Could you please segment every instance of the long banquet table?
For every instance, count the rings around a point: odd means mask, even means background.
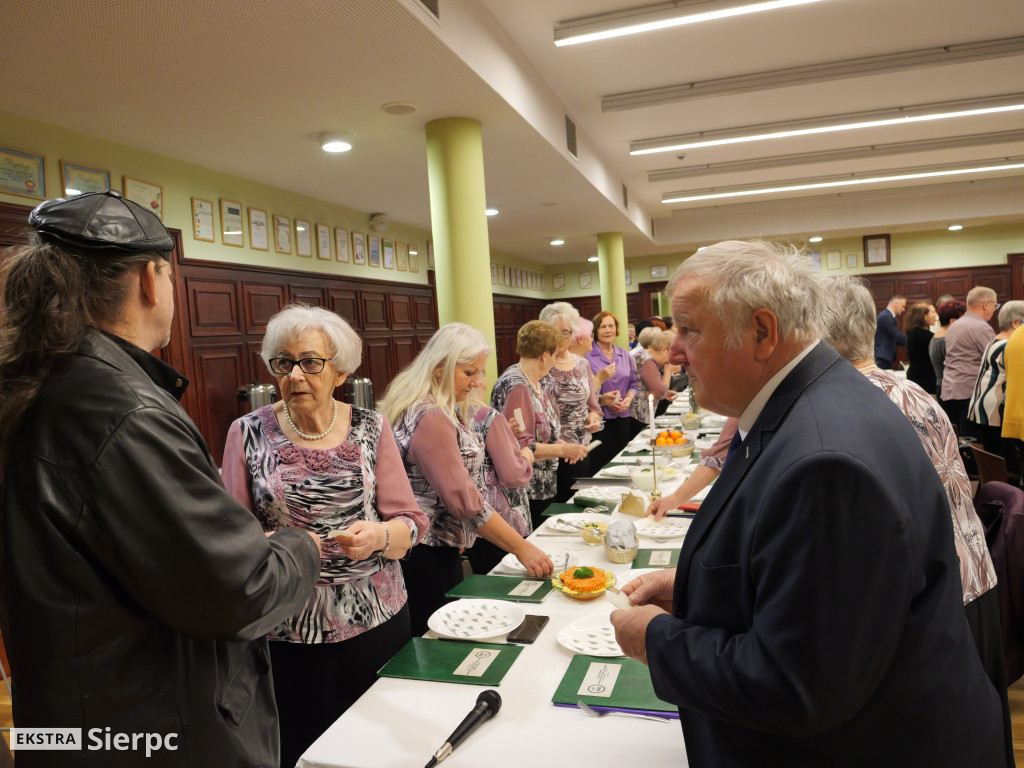
[[[550,701],[573,655],[556,641],[558,631],[575,620],[598,613],[610,613],[615,607],[604,598],[579,602],[553,590],[540,604],[520,603],[527,614],[545,614],[551,619],[534,644],[526,645],[497,689],[502,697],[501,711],[466,739],[444,762],[446,768],[522,768],[526,766],[629,766],[639,761],[647,768],[688,766],[679,721],[659,722],[619,716],[592,718],[574,708],[557,707]],[[483,686],[382,677],[305,752],[297,768],[406,768],[424,765],[473,707]],[[619,586],[630,580],[631,564],[611,564],[601,546],[589,546],[577,535],[549,536],[538,530],[529,539],[548,552],[578,552],[582,563],[614,571]],[[640,538],[640,548],[679,548],[682,539],[656,541]],[[665,485],[664,491],[673,490],[686,474]],[[637,521],[615,510],[609,520],[625,518]]]

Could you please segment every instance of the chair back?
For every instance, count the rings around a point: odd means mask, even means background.
[[[979,481],[979,491],[987,482],[996,481],[1006,483],[1009,477],[1005,457],[985,451],[976,442],[969,445],[978,469]]]

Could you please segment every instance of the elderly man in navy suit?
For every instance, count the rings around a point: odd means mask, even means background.
[[[897,320],[906,308],[906,297],[897,295],[890,298],[887,307],[878,314],[874,343],[874,355],[876,364],[880,368],[888,370],[893,369],[897,354],[897,346],[906,346],[907,336],[900,332]]]
[[[819,338],[822,286],[804,257],[765,243],[724,242],[708,248],[684,261],[669,284],[676,338],[671,359],[685,366],[699,405],[739,420],[739,430],[720,474],[686,535],[677,568],[634,579],[624,589],[634,607],[611,613],[617,639],[626,654],[647,664],[657,696],[678,706],[691,767],[902,768],[906,766],[1003,768],[1000,698],[980,665],[965,619],[948,503],[938,477],[910,423],[884,394]]]

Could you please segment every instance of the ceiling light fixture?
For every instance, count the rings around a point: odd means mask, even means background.
[[[588,257],[587,261],[590,262],[598,262],[599,258],[596,256],[590,256],[592,257]]]
[[[555,246],[559,246],[563,245],[565,241],[562,239],[555,238],[550,241],[550,245]]]
[[[630,155],[643,155],[749,142],[859,129],[1015,111],[1024,109],[1024,94],[1019,93],[992,98],[975,99],[891,108],[869,112],[813,118],[785,123],[766,124],[636,141],[630,144]]]
[[[813,3],[821,0],[766,0],[762,2],[751,2],[747,0],[689,0],[681,2],[667,2],[645,7],[636,11],[620,11],[572,20],[558,25],[554,29],[554,42],[557,47],[561,47],[706,21]]]
[[[485,214],[489,217],[498,215],[499,211],[497,207],[492,206],[488,206],[485,210]]]
[[[809,238],[809,242],[813,243],[817,243],[822,242],[823,238],[824,237],[818,236],[813,236]]]
[[[346,152],[352,149],[353,136],[350,132],[342,131],[318,133],[317,138],[321,145],[323,151],[331,153],[337,153]]]
[[[661,200],[663,204],[678,203],[819,189],[835,188],[876,183],[882,183],[978,173],[986,173],[1024,168],[1024,156],[1016,156],[997,160],[983,161],[969,167],[932,166],[930,171],[924,167],[891,172],[884,175],[852,174],[814,179],[796,180],[775,185],[755,185],[693,191],[666,193]]]
[[[955,224],[948,226],[948,231],[959,231],[963,229],[963,225]]]

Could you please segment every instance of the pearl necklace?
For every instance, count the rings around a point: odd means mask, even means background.
[[[334,409],[333,418],[329,426],[324,432],[314,435],[309,435],[302,432],[291,418],[287,404],[284,405],[284,412],[286,420],[295,433],[301,438],[308,441],[316,441],[322,439],[332,431],[337,421],[339,409],[337,401],[332,399]]]
[[[533,382],[533,381],[527,374],[521,363],[516,363],[521,372],[533,391],[539,399],[541,396],[541,391],[538,385]]]

